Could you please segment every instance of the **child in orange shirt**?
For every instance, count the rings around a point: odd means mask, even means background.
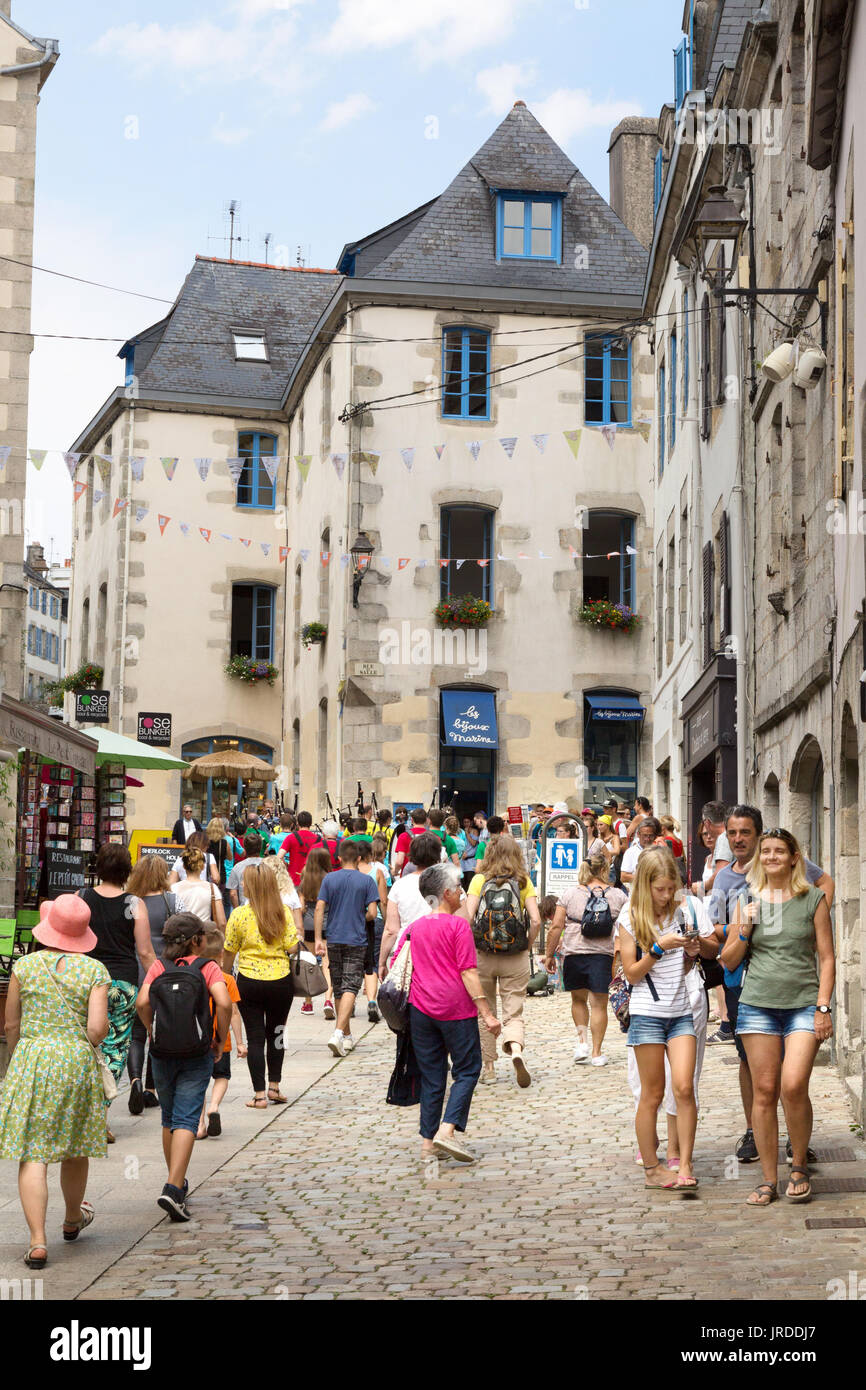
[[[238,1059],[246,1058],[247,1053],[238,1005],[240,997],[234,976],[222,972],[232,1005],[230,1032],[227,1036],[222,1055],[213,1064],[213,1086],[210,1104],[205,1101],[196,1138],[216,1137],[221,1134],[221,1119],[218,1108],[226,1093],[231,1075],[231,1032],[235,1036]],[[225,940],[223,932],[217,928],[207,930],[200,954],[205,958],[217,961],[221,960]]]

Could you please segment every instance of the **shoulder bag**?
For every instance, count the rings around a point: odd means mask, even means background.
[[[303,958],[305,954],[299,945],[297,950],[288,953],[291,966],[291,973],[295,995],[301,995],[305,997],[315,997],[327,992],[327,981],[321,965],[313,958],[309,960]]]
[[[67,1011],[72,1017],[82,1035],[90,1047],[98,1066],[103,1091],[106,1101],[110,1102],[115,1099],[118,1093],[117,1082],[102,1053],[90,1040],[66,998],[57,980],[44,958],[38,957],[45,966],[48,976]]]
[[[394,1033],[402,1033],[408,1024],[409,995],[412,979],[413,969],[410,940],[411,934],[410,930],[378,991],[377,1000],[380,1011],[388,1026]]]

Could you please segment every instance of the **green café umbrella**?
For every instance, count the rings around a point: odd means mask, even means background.
[[[99,744],[96,759],[97,767],[109,763],[122,763],[127,768],[177,771],[187,768],[187,762],[172,755],[164,750],[152,747],[100,726],[93,726],[80,729]]]

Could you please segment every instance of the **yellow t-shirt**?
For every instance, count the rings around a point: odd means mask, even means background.
[[[478,873],[473,876],[467,891],[468,896],[480,897],[486,880],[484,874]],[[528,878],[525,885],[520,891],[520,908],[524,910],[528,899],[537,897],[536,888]]]
[[[225,950],[238,955],[238,972],[252,979],[273,980],[284,978],[289,972],[290,964],[287,954],[297,943],[298,939],[294,919],[289,908],[285,907],[286,928],[283,937],[274,942],[266,942],[261,935],[255,915],[248,903],[233,910],[226,925]]]

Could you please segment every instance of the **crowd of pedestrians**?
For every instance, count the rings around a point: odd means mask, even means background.
[[[389,1098],[420,1105],[421,1151],[469,1163],[474,1157],[464,1140],[476,1084],[495,1085],[500,1050],[519,1089],[533,1085],[524,1012],[528,991],[555,979],[570,995],[575,1065],[606,1067],[605,1038],[613,1014],[627,1033],[628,1079],[634,1101],[637,1156],[647,1189],[692,1192],[701,1074],[706,1045],[736,1047],[746,1131],[735,1147],[740,1163],[760,1162],[761,1179],[747,1201],[764,1208],[778,1198],[778,1102],[783,1102],[791,1173],[784,1194],[793,1203],[811,1199],[812,1117],[808,1084],[818,1047],[831,1036],[834,957],[830,913],[835,885],[785,828],[765,829],[757,807],[710,802],[703,808],[694,865],[689,866],[678,822],[640,797],[631,806],[613,800],[572,813],[564,803],[534,808],[526,840],[497,815],[454,816],[449,809],[359,807],[359,814],[316,823],[310,813],[247,816],[239,826],[214,817],[204,829],[185,805],[165,854],[132,861],[125,847],[108,843],[98,851],[95,886],[42,903],[36,950],[15,962],[5,1014],[10,1063],[0,1103],[0,1156],[18,1160],[20,1197],[30,1234],[26,1263],[40,1269],[46,1262],[47,1165],[58,1161],[66,1209],[62,1237],[73,1241],[95,1217],[85,1197],[89,1164],[114,1140],[107,1117],[125,1070],[130,1113],[160,1108],[166,1172],[158,1203],[174,1221],[190,1220],[188,1168],[196,1143],[222,1134],[220,1107],[230,1083],[232,1047],[250,1075],[250,1109],[283,1105],[284,1041],[299,957],[322,968],[323,1015],[335,1025],[326,1046],[337,1059],[351,1054],[357,999],[371,1024],[380,1022],[379,989],[386,1019],[399,1035]],[[540,899],[540,849],[547,836],[580,842],[580,869],[570,885]],[[659,1112],[665,1114],[664,1157],[659,1157]],[[314,1015],[313,997],[305,996],[299,1014]]]

